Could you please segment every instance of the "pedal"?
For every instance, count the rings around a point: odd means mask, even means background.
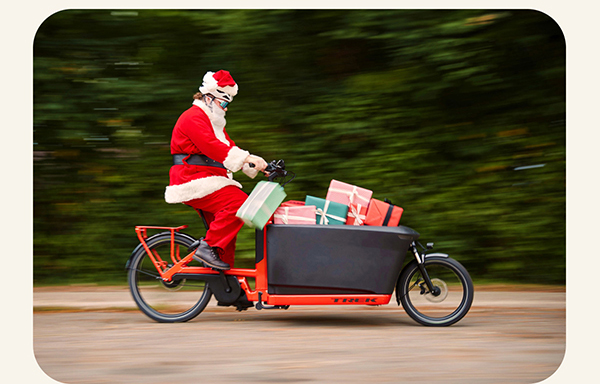
[[[188,247],[188,252],[191,252],[196,249],[200,245],[201,239],[199,239],[195,241]]]

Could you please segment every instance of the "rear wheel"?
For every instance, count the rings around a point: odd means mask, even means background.
[[[143,247],[138,247],[131,259],[128,272],[129,287],[134,300],[141,311],[154,320],[160,322],[184,322],[194,318],[205,309],[212,295],[208,284],[202,281],[181,279],[168,282],[162,280],[155,265]],[[147,239],[147,244],[157,260],[162,260],[161,268],[163,272],[172,265],[171,252],[171,233],[162,233]],[[187,235],[176,233],[174,240],[175,244],[174,257],[178,260],[186,256],[188,247],[195,241]]]
[[[396,294],[407,314],[420,324],[431,326],[446,326],[454,324],[463,318],[469,310],[472,303],[474,292],[473,284],[467,270],[457,261],[450,258],[440,257],[430,257],[425,259],[424,266],[433,284],[434,288],[431,292],[426,285],[416,260],[411,261],[403,270],[397,283]]]

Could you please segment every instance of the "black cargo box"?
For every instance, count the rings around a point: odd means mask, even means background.
[[[338,225],[327,226],[319,225],[269,225],[267,239],[268,293],[273,294],[392,294],[410,243],[420,237],[417,232],[407,227],[352,226]],[[262,237],[262,231],[257,231],[257,236]]]

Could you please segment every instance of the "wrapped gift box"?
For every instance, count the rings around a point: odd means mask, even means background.
[[[305,203],[307,205],[312,205],[316,206],[316,220],[317,224],[326,225],[344,225],[346,222],[348,206],[343,204],[312,196],[306,196]]]
[[[366,216],[365,224],[373,226],[398,226],[403,210],[402,208],[376,199],[371,199]]]
[[[301,224],[312,225],[316,224],[316,206],[312,205],[292,206],[284,206],[282,205],[275,211],[274,216],[274,224]]]
[[[366,217],[367,211],[367,206],[359,204],[350,204],[349,206],[347,218],[346,225],[351,225],[360,226],[365,224]]]
[[[368,206],[373,193],[372,191],[356,186],[335,180],[332,180],[329,187],[326,197],[326,200],[347,205],[354,204],[360,204],[366,207]]]
[[[304,201],[294,200],[288,200],[290,201],[286,201],[281,204],[281,207],[290,207],[305,206],[305,202]]]
[[[247,225],[254,228],[263,229],[275,211],[284,199],[286,194],[283,188],[278,183],[265,181],[260,181],[255,187],[244,203],[235,215],[243,220]]]

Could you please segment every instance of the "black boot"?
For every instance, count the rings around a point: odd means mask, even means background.
[[[212,268],[220,270],[229,270],[230,266],[226,263],[221,260],[218,255],[213,248],[208,245],[204,240],[201,240],[200,244],[193,255],[193,259],[200,262],[205,264]]]

